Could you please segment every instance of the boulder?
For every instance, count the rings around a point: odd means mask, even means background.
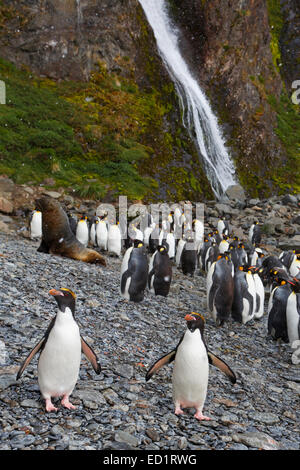
[[[278,244],[278,247],[282,250],[294,250],[294,249],[299,251],[300,249],[300,235],[295,235],[294,237],[290,238],[285,238],[280,240]]]
[[[246,195],[244,190],[241,185],[237,184],[233,185],[232,185],[227,188],[225,193],[227,197],[231,200],[235,200],[237,201],[244,202],[246,199]]]

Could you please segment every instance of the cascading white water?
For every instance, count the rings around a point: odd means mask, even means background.
[[[217,120],[211,109],[208,101],[197,82],[192,75],[180,52],[178,45],[178,32],[174,26],[170,21],[165,3],[165,0],[139,0],[149,23],[153,30],[160,55],[175,85],[183,110],[184,124],[188,129],[192,138],[196,137],[196,140],[206,174],[211,184],[211,186],[217,198],[223,194],[229,186],[236,184],[235,173],[235,168],[226,148],[224,141],[218,126]]]

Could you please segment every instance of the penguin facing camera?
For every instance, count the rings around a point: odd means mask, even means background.
[[[209,370],[209,363],[218,368],[227,375],[232,384],[236,383],[236,378],[235,374],[227,364],[208,350],[204,338],[204,318],[198,314],[193,312],[185,316],[185,320],[187,324],[187,328],[176,347],[170,352],[159,359],[147,370],[146,377],[146,382],[165,365],[174,361],[174,365],[172,377],[173,400],[175,408],[175,414],[180,415],[184,413],[182,408],[195,408],[196,412],[194,416],[199,421],[212,419],[202,414],[203,408],[207,393]]]
[[[76,237],[78,241],[82,243],[85,247],[87,247],[89,242],[89,231],[88,220],[87,216],[82,216],[80,220],[78,221],[76,231]]]
[[[120,228],[118,223],[110,225],[108,230],[107,237],[107,251],[108,251],[110,255],[119,257],[121,256],[122,242],[122,237]]]
[[[49,292],[55,299],[58,305],[58,313],[52,320],[42,339],[38,343],[32,350],[20,367],[16,378],[18,380],[34,356],[40,351],[38,363],[38,381],[41,393],[46,403],[46,412],[57,411],[57,409],[52,403],[51,398],[56,397],[62,397],[61,405],[69,409],[75,409],[74,405],[70,403],[69,398],[77,382],[78,378],[82,351],[91,363],[96,374],[100,374],[101,368],[96,355],[92,349],[85,341],[80,334],[79,328],[74,316],[76,297],[74,293],[68,289],[62,288],[57,290],[51,289]]]
[[[30,238],[32,239],[41,238],[42,236],[42,212],[38,210],[35,210],[31,213],[29,223],[29,228]]]

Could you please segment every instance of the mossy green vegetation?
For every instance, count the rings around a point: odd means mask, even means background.
[[[267,5],[269,21],[271,38],[270,43],[271,53],[272,51],[273,62],[276,68],[280,71],[281,56],[279,43],[280,37],[281,32],[284,24],[283,16],[281,11],[280,0],[267,0]]]
[[[211,192],[204,180],[200,164],[191,175],[183,169],[177,172],[171,166],[177,152],[188,151],[186,142],[176,128],[173,133],[164,131],[165,123],[173,107],[165,96],[174,92],[168,83],[163,84],[159,93],[154,86],[142,91],[133,80],[108,72],[104,64],[99,63],[98,70],[93,73],[88,82],[56,81],[36,77],[27,69],[20,70],[10,63],[0,59],[0,79],[5,81],[7,98],[6,105],[0,105],[0,172],[9,175],[17,183],[39,184],[51,177],[57,187],[63,187],[83,197],[101,199],[108,195],[112,199],[121,194],[127,196],[132,200],[156,200],[159,194],[158,185],[173,186],[171,192],[165,191],[166,197],[183,198]],[[178,192],[173,189],[178,180]]]
[[[268,101],[276,112],[277,116],[277,126],[275,131],[282,144],[286,154],[286,159],[280,169],[273,173],[273,179],[276,183],[282,192],[289,190],[296,193],[300,193],[300,121],[299,106],[293,104],[289,96],[284,91],[278,100],[273,96],[268,96]]]

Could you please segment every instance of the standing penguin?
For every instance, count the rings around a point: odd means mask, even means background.
[[[87,247],[89,240],[89,228],[87,218],[86,216],[82,216],[80,220],[78,222],[76,230],[76,237],[78,241],[82,243],[85,247]]]
[[[97,245],[100,250],[107,251],[108,237],[108,233],[107,224],[106,220],[102,219],[96,224],[96,239]]]
[[[122,238],[121,233],[118,222],[117,224],[113,224],[109,226],[107,237],[107,249],[110,254],[120,257],[121,253],[122,243]]]
[[[251,226],[249,232],[249,243],[255,246],[259,246],[261,242],[261,230],[257,220]]]
[[[292,347],[293,342],[300,339],[300,281],[296,279],[292,279],[294,280],[289,282],[292,291],[287,300],[286,311],[287,329],[289,342]]]
[[[30,237],[31,239],[40,238],[42,237],[42,212],[38,210],[34,210],[31,214],[30,218],[29,227]]]
[[[234,295],[232,307],[232,315],[233,319],[239,322],[244,324],[253,318],[256,310],[256,289],[255,284],[252,273],[247,267],[240,266],[240,269],[235,272],[234,277]]]
[[[136,302],[141,302],[144,298],[144,292],[147,286],[148,272],[148,262],[146,249],[143,242],[135,239],[133,246],[127,249],[123,258],[121,268],[120,291],[121,294],[125,299]]]
[[[148,286],[151,292],[155,293],[155,295],[167,296],[168,295],[172,278],[172,265],[166,247],[162,245],[160,245],[155,253],[152,255],[149,266],[148,282]]]
[[[96,234],[96,230],[97,224],[98,224],[100,219],[96,216],[92,216],[89,222],[89,231],[90,241],[93,246],[97,246]]]
[[[252,266],[249,269],[252,273],[255,286],[256,298],[255,306],[254,319],[258,319],[262,317],[264,313],[264,309],[265,291],[263,283],[261,277],[259,277],[263,275],[263,268]]]
[[[218,232],[222,235],[220,236],[225,236],[223,235],[229,236],[229,224],[227,220],[220,219],[218,222],[217,227]]]
[[[231,311],[233,300],[234,292],[233,269],[232,263],[227,255],[224,254],[219,256],[217,261],[213,262],[208,272],[206,281],[207,301],[208,308],[217,325],[221,327],[229,317]]]
[[[58,411],[51,401],[51,397],[63,397],[61,402],[63,406],[69,409],[75,409],[75,406],[69,402],[69,398],[75,386],[78,379],[82,351],[91,363],[96,373],[99,374],[101,369],[96,356],[92,349],[84,340],[81,336],[78,325],[75,320],[74,316],[75,310],[75,294],[69,289],[62,288],[57,290],[53,289],[48,292],[55,297],[58,305],[58,312],[51,322],[44,336],[33,349],[22,364],[17,375],[18,380],[27,366],[38,351],[40,351],[38,366],[38,381],[41,393],[46,402],[46,411]]]
[[[72,214],[67,214],[68,216],[69,224],[72,231],[75,236],[76,236],[77,223],[78,223],[76,216],[75,216]]]
[[[268,304],[268,319],[267,326],[268,334],[275,340],[279,342],[282,340],[283,342],[288,343],[289,341],[287,327],[287,320],[286,315],[287,301],[292,291],[291,289],[291,285],[287,282],[286,277],[280,274],[275,278],[277,284],[271,292]]]
[[[204,272],[205,270],[205,264],[206,254],[208,250],[212,243],[212,242],[211,238],[205,236],[204,241],[199,253],[199,263],[200,267]]]
[[[181,266],[181,259],[182,251],[187,241],[181,238],[178,243],[177,245],[175,261],[176,262],[176,266],[179,267]]]
[[[291,263],[289,267],[289,272],[291,276],[296,277],[300,274],[300,254],[298,254],[294,253],[294,255],[291,261]]]
[[[188,275],[193,276],[196,269],[197,263],[197,251],[195,245],[195,243],[188,238],[182,250],[181,259],[181,268],[184,275]]]
[[[229,250],[229,238],[228,236],[224,234],[223,237],[223,238],[219,244],[218,249],[219,247],[219,253],[222,254]]]
[[[182,408],[187,408],[191,407],[196,409],[195,418],[199,420],[210,420],[202,412],[207,392],[209,369],[209,364],[216,366],[229,377],[232,384],[236,383],[236,377],[234,373],[227,364],[208,350],[204,338],[204,320],[202,316],[192,311],[192,314],[188,314],[184,317],[187,323],[187,328],[176,347],[170,352],[162,357],[151,366],[146,374],[146,382],[165,365],[175,361],[173,371],[172,381],[173,389],[173,399],[176,415],[184,414]]]

